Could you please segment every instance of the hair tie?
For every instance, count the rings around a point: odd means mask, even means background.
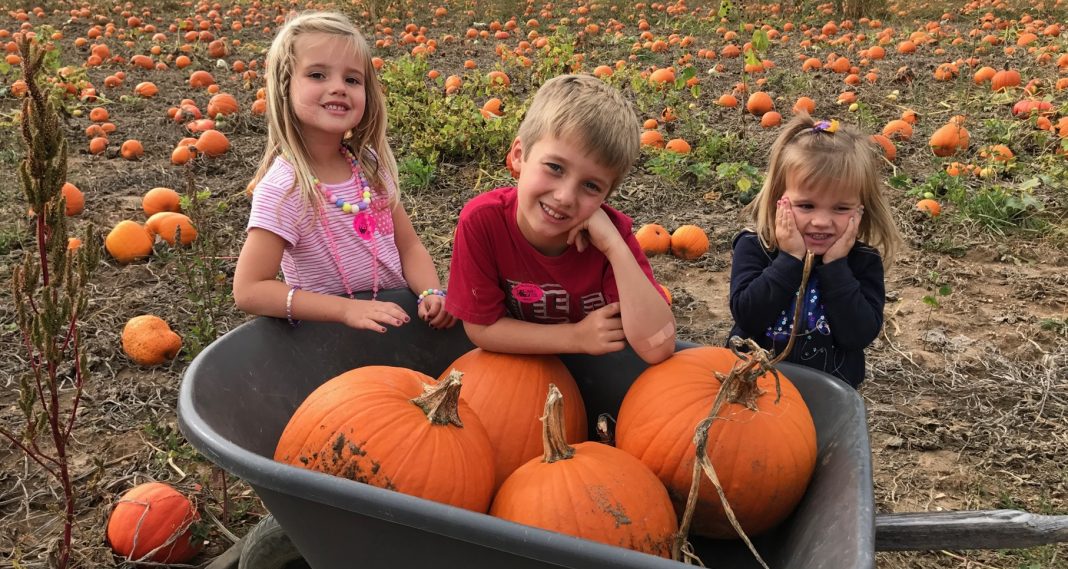
[[[813,132],[825,132],[833,134],[839,129],[839,120],[821,120],[814,124],[812,128]]]

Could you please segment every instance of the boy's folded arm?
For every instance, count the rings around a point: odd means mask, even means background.
[[[623,246],[608,253],[608,259],[611,264],[620,300],[620,311],[625,337],[637,355],[650,364],[658,363],[668,358],[674,352],[676,335],[675,320],[670,306],[647,275],[630,249]]]
[[[543,324],[522,321],[506,316],[489,325],[483,325],[465,321],[464,328],[470,340],[479,347],[486,350],[502,353],[525,354],[548,354],[575,353],[578,345],[574,336],[576,325],[568,323],[552,324]]]

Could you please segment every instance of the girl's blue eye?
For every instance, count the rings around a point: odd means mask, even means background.
[[[359,78],[355,77],[350,77],[346,79],[346,82],[353,85],[359,85],[361,82]]]
[[[322,79],[324,76],[324,74],[320,72],[313,72],[308,74],[309,77],[315,79]]]

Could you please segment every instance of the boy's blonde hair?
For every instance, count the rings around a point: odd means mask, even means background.
[[[618,187],[637,159],[640,148],[640,125],[630,102],[616,89],[606,84],[600,79],[588,74],[571,74],[558,76],[544,83],[538,90],[519,128],[518,135],[525,157],[539,140],[547,136],[559,139],[565,138],[578,143],[600,164],[616,172],[610,191]]]
[[[266,56],[265,68],[268,134],[266,148],[256,173],[249,187],[254,187],[264,176],[277,156],[282,155],[293,164],[295,172],[295,185],[299,188],[303,202],[317,211],[322,198],[317,195],[309,157],[290,98],[289,91],[297,55],[294,51],[296,39],[305,34],[326,34],[340,36],[348,40],[349,48],[346,53],[335,54],[336,57],[350,56],[360,62],[364,78],[365,100],[364,114],[358,125],[352,129],[343,142],[359,160],[364,174],[372,187],[386,191],[384,176],[397,181],[397,168],[394,156],[386,138],[387,116],[385,98],[371,60],[370,50],[363,36],[344,15],[333,12],[310,11],[290,16],[274,38]],[[398,195],[395,191],[390,200],[395,203]]]
[[[803,111],[785,125],[772,147],[766,179],[760,192],[746,208],[756,226],[755,230],[765,247],[771,250],[778,249],[775,233],[777,209],[776,204],[785,192],[787,179],[791,177],[800,187],[833,191],[855,191],[864,209],[857,235],[857,239],[880,251],[886,268],[891,265],[900,247],[901,239],[883,190],[880,174],[881,149],[869,137],[851,125],[834,123],[835,128],[826,123],[820,124]]]

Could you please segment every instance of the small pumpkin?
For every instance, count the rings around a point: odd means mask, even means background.
[[[709,430],[707,451],[729,503],[745,532],[751,537],[772,528],[792,512],[804,494],[815,467],[817,452],[815,428],[809,411],[796,387],[780,374],[781,397],[777,397],[776,376],[769,371],[752,384],[739,380],[738,391],[730,394]],[[668,489],[678,512],[683,512],[689,492],[696,450],[693,442],[695,427],[708,416],[723,383],[717,373],[726,375],[739,360],[729,349],[720,347],[696,347],[676,352],[672,357],[645,370],[631,386],[622,402],[616,427],[617,446],[638,458],[658,476]],[[716,538],[738,537],[727,519],[717,493],[706,479],[701,485],[692,529],[699,535]]]
[[[203,544],[193,538],[193,526],[199,519],[199,514],[188,498],[167,484],[156,482],[150,482],[134,487],[122,495],[109,515],[106,532],[107,540],[114,552],[131,561],[148,561],[165,564],[185,563],[199,553]]]
[[[709,240],[704,230],[695,225],[683,225],[676,229],[671,236],[671,251],[676,257],[686,260],[695,260],[701,257],[708,251],[709,245]]]
[[[642,463],[626,452],[598,442],[584,442],[569,447],[564,420],[563,397],[555,386],[550,386],[544,409],[542,433],[544,453],[519,467],[498,490],[490,510],[491,515],[514,522],[664,557],[670,557],[672,539],[679,529],[668,493],[654,474]]]
[[[746,108],[751,114],[759,116],[774,109],[774,105],[772,99],[768,93],[761,91],[751,93],[746,103]]]
[[[131,139],[124,141],[120,148],[120,155],[127,160],[137,160],[144,156],[144,148],[141,142],[135,139]]]
[[[161,364],[174,358],[182,347],[182,340],[180,336],[172,331],[168,323],[158,316],[152,315],[141,315],[130,319],[124,327],[121,338],[123,349],[127,356],[136,363],[143,366],[152,366]]]
[[[156,187],[145,193],[142,199],[142,208],[146,216],[150,217],[155,214],[163,211],[172,212],[181,212],[180,195],[175,190],[165,187]]]
[[[681,138],[675,138],[668,141],[665,146],[665,150],[678,154],[685,155],[691,153],[691,147],[688,142]]]
[[[218,130],[210,129],[204,131],[197,140],[195,146],[198,152],[209,157],[217,157],[227,152],[231,146],[227,136]]]
[[[122,264],[126,264],[146,257],[152,252],[153,236],[142,225],[130,220],[123,220],[118,223],[109,233],[105,239],[105,247],[109,254]]]
[[[198,233],[195,227],[187,216],[181,213],[173,212],[160,212],[159,217],[153,216],[148,221],[154,221],[151,228],[146,221],[146,227],[155,234],[159,236],[170,245],[175,245],[177,239],[183,245],[188,245],[196,239]]]
[[[941,212],[941,205],[936,201],[932,199],[921,199],[916,203],[915,208],[917,210],[925,213],[931,217],[938,217]]]
[[[217,93],[211,97],[207,106],[207,116],[215,120],[220,114],[224,116],[237,113],[239,109],[237,100],[233,95],[226,93]]]
[[[541,399],[551,384],[556,384],[572,404],[567,408],[566,427],[571,435],[567,442],[574,443],[586,441],[587,419],[579,388],[566,366],[555,355],[530,355],[498,353],[475,348],[456,359],[438,381],[445,381],[453,369],[463,373],[463,398],[475,413],[487,431],[494,454],[495,488],[499,486],[514,470],[527,461],[539,455],[542,450],[541,427],[538,418],[542,409]]]
[[[78,189],[75,185],[69,182],[65,182],[60,190],[65,201],[65,215],[70,216],[76,216],[83,212],[84,208],[84,193]]]
[[[414,370],[389,366],[363,366],[349,371],[329,380],[311,393],[297,409],[281,435],[273,457],[279,462],[337,476],[483,513],[488,509],[494,489],[493,453],[488,433],[476,414],[460,396],[461,374],[455,374],[436,384],[432,378]]]
[[[951,156],[959,150],[967,147],[969,140],[969,134],[963,127],[955,123],[949,123],[939,128],[932,134],[929,144],[934,154],[939,157],[946,157]]]
[[[666,253],[670,250],[671,244],[671,234],[662,226],[658,224],[645,224],[639,228],[635,235],[636,240],[644,253],[648,256],[652,256]]]
[[[665,141],[663,135],[657,130],[644,130],[640,136],[640,144],[643,146],[649,146],[657,148],[663,148],[665,145]]]
[[[1006,68],[995,73],[991,80],[991,89],[996,92],[1019,86],[1021,83],[1021,76],[1017,70]]]

